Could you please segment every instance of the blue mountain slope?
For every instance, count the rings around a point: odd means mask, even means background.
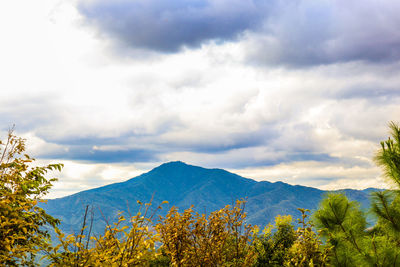
[[[246,210],[248,214],[248,222],[262,227],[273,221],[277,214],[290,214],[297,218],[300,214],[296,208],[316,209],[325,191],[305,186],[294,186],[280,182],[273,183],[264,181],[259,182],[239,176],[221,169],[208,169],[190,165],[180,162],[170,162],[162,165],[148,172],[124,182],[113,184],[90,190],[80,192],[71,196],[50,200],[42,206],[52,215],[63,220],[62,229],[68,232],[77,232],[81,226],[85,206],[90,205],[94,207],[94,222],[97,232],[104,228],[104,220],[114,221],[120,211],[136,213],[138,207],[137,200],[146,203],[152,199],[153,209],[165,200],[169,201],[162,211],[157,212],[162,216],[172,206],[176,206],[181,210],[188,208],[193,204],[195,210],[202,213],[214,211],[232,203],[237,199],[247,199]],[[352,190],[344,190],[345,194],[367,206],[369,189],[364,191]]]

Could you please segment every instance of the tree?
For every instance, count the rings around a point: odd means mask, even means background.
[[[378,166],[382,167],[384,175],[388,182],[395,186],[392,190],[380,191],[372,193],[371,204],[371,211],[375,216],[378,222],[372,227],[367,229],[366,216],[365,212],[360,210],[358,203],[349,201],[343,194],[330,194],[321,202],[319,210],[314,215],[317,227],[321,230],[328,243],[332,248],[331,263],[336,266],[400,266],[400,127],[392,121],[389,125],[392,138],[389,137],[388,140],[381,142],[381,147],[377,152],[374,159]]]
[[[332,193],[328,195],[322,201],[319,209],[315,212],[314,216],[317,228],[321,229],[322,235],[326,238],[329,245],[332,246],[332,252],[331,263],[336,266],[365,266],[367,261],[368,265],[371,261],[371,257],[365,253],[369,246],[369,245],[366,241],[368,235],[365,231],[367,223],[366,220],[365,215],[359,208],[359,204],[356,202],[350,202],[345,195]]]
[[[257,258],[255,266],[283,266],[286,260],[287,262],[288,251],[292,246],[296,239],[296,233],[293,226],[292,222],[292,218],[290,215],[286,216],[282,216],[278,215],[275,219],[275,224],[273,225],[269,224],[263,231],[261,234],[256,233],[254,244],[255,249],[257,253]]]
[[[296,232],[296,239],[293,244],[290,248],[288,252],[288,256],[285,265],[288,266],[319,266],[321,267],[329,265],[328,256],[330,251],[329,247],[324,246],[320,238],[321,234],[320,232],[316,233],[313,230],[314,224],[307,220],[309,210],[299,208],[298,210],[302,213],[302,218],[297,220],[300,225]]]
[[[5,142],[0,141],[0,264],[9,266],[26,265],[30,266],[35,265],[35,254],[48,246],[49,233],[44,226],[54,227],[60,222],[48,214],[41,208],[36,205],[44,200],[40,200],[49,190],[56,178],[47,179],[45,176],[48,171],[56,170],[61,171],[63,164],[52,164],[40,167],[31,167],[34,159],[25,154],[25,139],[16,137],[11,129]]]
[[[396,190],[400,190],[400,129],[398,125],[394,122],[390,122],[389,125],[391,135],[393,139],[392,140],[389,136],[388,140],[381,142],[381,148],[377,152],[374,158],[375,163],[382,168],[384,172],[384,176],[389,183],[395,186]]]

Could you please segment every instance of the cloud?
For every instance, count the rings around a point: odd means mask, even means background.
[[[157,157],[155,152],[148,149],[128,149],[106,150],[102,150],[95,147],[80,146],[78,147],[68,147],[60,153],[52,153],[46,154],[41,156],[46,159],[55,159],[72,160],[90,162],[97,163],[136,162],[141,162],[158,161]]]
[[[334,190],[346,188],[351,188],[364,189],[370,187],[381,188],[385,188],[385,184],[379,176],[380,170],[374,166],[343,166],[340,162],[328,165],[322,162],[311,161],[295,161],[297,162],[283,163],[268,167],[259,166],[240,169],[231,169],[242,176],[252,178],[260,181],[264,180],[264,177],[268,177],[268,181],[283,181],[293,185],[300,184],[304,184],[326,190]]]
[[[26,132],[39,126],[38,121],[42,124],[49,124],[53,123],[59,119],[61,119],[57,100],[55,100],[54,94],[30,93],[24,93],[24,96],[17,92],[7,94],[8,89],[1,93],[0,94],[0,118],[0,124],[3,129],[4,130],[15,124],[17,125],[17,130],[21,132]],[[50,110],[53,112],[48,112]]]
[[[88,24],[94,26],[100,34],[110,38],[119,44],[118,49],[124,47],[168,53],[178,53],[183,47],[198,48],[211,41],[222,43],[229,41],[241,43],[246,51],[246,61],[254,64],[267,65],[280,65],[292,67],[301,67],[342,62],[361,61],[380,63],[400,60],[400,20],[397,14],[400,9],[400,2],[393,0],[376,1],[372,0],[343,1],[339,0],[309,1],[305,0],[292,1],[288,0],[281,1],[239,0],[232,1],[222,0],[215,1],[207,0],[175,0],[171,1],[151,0],[127,1],[94,0],[79,2],[78,8]]]
[[[46,195],[46,198],[53,198],[72,194],[80,191],[102,186],[112,183],[121,182],[139,175],[143,173],[143,169],[137,168],[135,164],[113,163],[106,163],[80,162],[67,160],[63,160],[64,167],[61,173],[57,172],[53,175],[59,178],[57,182],[56,181],[49,195]],[[56,161],[41,160],[37,162],[41,165],[58,162]]]
[[[340,99],[351,99],[355,98],[362,99],[371,99],[375,102],[378,101],[382,102],[386,102],[386,103],[395,101],[395,99],[400,97],[400,87],[390,88],[386,88],[379,84],[367,84],[351,88],[343,88],[345,89],[340,91],[336,92],[336,97]]]
[[[94,1],[80,1],[79,9],[89,23],[94,25],[107,35],[129,46],[137,48],[147,49],[164,52],[177,52],[183,47],[198,47],[205,42],[212,40],[223,41],[236,39],[239,34],[248,29],[258,26],[264,14],[262,1],[256,0],[186,0],[173,0],[169,1],[159,0],[138,0],[134,1],[124,0],[115,1],[98,0]]]
[[[181,55],[172,55],[156,64],[149,66],[142,63],[137,68],[129,67],[135,75],[127,75],[125,85],[129,90],[115,89],[111,95],[107,84],[101,88],[101,80],[110,78],[99,75],[95,91],[81,92],[81,98],[52,102],[53,97],[32,106],[25,104],[19,107],[14,101],[2,106],[10,112],[3,113],[4,118],[17,118],[17,125],[29,112],[37,115],[27,117],[32,121],[26,126],[42,144],[36,148],[34,155],[48,159],[73,160],[81,162],[115,163],[120,162],[141,163],[181,160],[205,166],[234,168],[250,166],[268,166],[299,161],[313,161],[362,167],[366,163],[357,157],[369,158],[386,131],[386,123],[398,114],[398,100],[393,86],[400,81],[395,71],[381,75],[378,65],[373,68],[360,65],[353,72],[354,64],[325,67],[312,70],[275,70],[255,69],[222,61],[216,65],[203,54],[197,51],[189,51]],[[178,89],[174,88],[175,81],[184,80],[186,73],[166,75],[171,65],[184,65],[187,59],[199,62],[200,67],[193,72],[202,73],[204,80]],[[374,84],[372,91],[363,92],[368,83]],[[147,73],[153,79],[143,79],[142,72]],[[36,100],[24,97],[23,104]],[[69,96],[70,92],[59,92],[60,95]],[[90,100],[97,91],[96,101]],[[110,102],[111,97],[122,95]],[[386,97],[388,101],[376,101]]]
[[[248,56],[249,61],[260,64],[274,65],[278,64],[293,67],[300,67],[343,62],[360,61],[379,63],[396,61],[400,59],[400,20],[397,14],[400,9],[400,2],[392,0],[376,1],[371,0],[363,1],[358,0],[352,2],[336,0],[314,1],[302,0],[298,1],[282,1],[274,11],[274,15],[266,20],[263,31],[256,31],[250,32],[247,39],[249,51]]]

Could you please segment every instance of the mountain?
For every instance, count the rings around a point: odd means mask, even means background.
[[[304,208],[315,210],[326,191],[304,186],[295,186],[280,182],[273,183],[265,181],[258,182],[251,179],[248,179],[221,169],[209,169],[190,165],[178,161],[163,164],[146,173],[126,181],[80,192],[66,197],[50,200],[41,206],[50,214],[62,220],[62,229],[67,232],[77,232],[82,225],[84,212],[86,205],[93,207],[95,231],[99,233],[104,228],[105,220],[110,222],[115,221],[120,211],[136,213],[139,206],[136,201],[147,203],[152,200],[153,211],[162,201],[166,200],[170,203],[164,206],[163,210],[157,211],[157,215],[163,215],[173,206],[177,206],[181,212],[194,204],[194,210],[203,213],[208,213],[233,203],[238,199],[247,199],[246,208],[248,222],[262,227],[273,221],[275,216],[289,214],[296,218],[301,214],[296,208]],[[342,190],[350,199],[359,201],[363,207],[368,207],[369,203],[368,197],[370,191],[375,189],[357,190]]]

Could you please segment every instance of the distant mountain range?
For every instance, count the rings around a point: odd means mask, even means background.
[[[145,204],[152,199],[152,208],[157,207],[164,199],[170,203],[156,214],[164,215],[173,206],[177,206],[181,212],[194,204],[194,210],[200,213],[208,213],[222,208],[238,199],[247,199],[246,208],[248,222],[262,227],[273,221],[278,214],[285,215],[289,214],[296,218],[301,214],[296,208],[304,208],[315,210],[326,191],[299,185],[294,186],[281,182],[272,183],[265,181],[258,182],[254,180],[245,178],[221,169],[208,169],[190,165],[178,161],[163,164],[146,173],[126,181],[84,191],[61,198],[48,200],[47,204],[41,204],[49,214],[62,220],[62,229],[67,232],[78,232],[82,224],[84,212],[86,205],[93,207],[95,231],[99,233],[104,229],[104,218],[111,222],[117,218],[119,211],[124,211],[127,217],[128,209],[133,215],[138,209],[138,200]],[[360,201],[362,207],[369,207],[369,192],[378,189],[355,190],[346,189],[342,191],[352,200]]]

